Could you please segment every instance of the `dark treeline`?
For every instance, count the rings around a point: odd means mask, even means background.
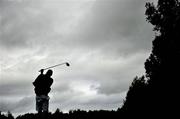
[[[29,113],[22,115],[17,116],[16,119],[39,119],[43,118],[48,119],[96,119],[111,118],[115,119],[119,117],[119,115],[118,117],[120,111],[119,109],[115,111],[111,110],[113,111],[102,110],[92,111],[87,111],[76,109],[78,110],[70,110],[69,113],[64,113],[58,109],[53,113],[49,113],[46,117],[41,116],[43,115],[39,115],[36,113],[37,114],[31,113]],[[15,117],[13,117],[13,116],[9,111],[8,114],[0,114],[0,119],[15,119]]]
[[[144,118],[149,117],[166,116],[171,116],[171,118],[177,115],[179,91],[178,86],[179,73],[180,63],[180,0],[158,0],[156,5],[147,1],[146,5],[146,9],[145,13],[146,17],[146,20],[154,26],[155,37],[152,43],[152,51],[149,57],[145,62],[145,68],[146,72],[144,76],[139,77],[135,77],[127,93],[126,98],[124,102],[122,107],[115,111],[102,111],[104,110],[96,111],[89,111],[75,110],[68,113],[63,113],[58,110],[55,113],[49,114],[49,117],[53,119],[85,119],[108,118],[129,117],[127,116],[140,117]],[[38,118],[38,114],[25,114],[16,118],[19,119],[34,119]],[[4,119],[12,119],[12,117],[9,113],[9,116],[0,115]]]

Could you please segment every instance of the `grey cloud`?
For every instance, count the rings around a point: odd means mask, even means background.
[[[127,64],[125,68],[123,65],[123,62],[117,63],[117,66],[111,67],[111,68],[107,66],[106,65],[107,69],[105,68],[104,70],[102,69],[96,72],[100,73],[102,74],[95,74],[95,75],[99,76],[97,75],[101,76],[99,80],[101,85],[99,88],[99,93],[107,94],[107,95],[111,94],[118,93],[125,91],[128,89],[133,79],[136,75],[143,75],[144,71],[145,72],[143,68],[141,67],[144,67],[144,62],[148,55],[149,54],[144,53],[143,56],[140,52],[140,54],[136,54],[132,55],[131,56],[126,58],[126,60],[125,60],[128,65]],[[129,60],[131,61],[126,61]]]
[[[0,105],[0,109],[2,112],[6,112],[13,109],[12,104],[11,103],[7,103],[7,100],[6,102],[2,102],[1,100]]]
[[[15,81],[11,81],[7,83],[2,83],[2,82],[1,80],[0,89],[0,95],[1,97],[16,96],[23,96],[31,94],[33,89],[32,90],[30,89],[34,87],[31,86],[31,82],[23,81],[21,81],[21,82],[17,80],[18,81],[13,82]]]
[[[34,106],[33,100],[34,100],[32,96],[30,97],[26,97],[19,99],[21,100],[8,102],[7,100],[1,100],[0,105],[0,110],[3,112],[11,111],[12,113],[23,112],[28,112],[32,107],[33,106]],[[11,99],[13,100],[13,98]]]
[[[97,87],[99,93],[107,94],[108,95],[116,93],[120,93],[128,89],[128,88],[131,83],[131,82],[136,75],[142,75],[143,72],[144,62],[148,55],[147,51],[142,53],[140,53],[134,54],[130,56],[122,58],[111,58],[113,57],[108,58],[108,56],[100,56],[97,58],[94,54],[87,56],[88,63],[86,60],[80,62],[76,61],[73,62],[71,67],[69,68],[71,69],[65,69],[61,72],[67,77],[63,77],[59,78],[65,79],[69,84],[72,81],[76,81],[81,80],[86,81],[94,81],[94,82],[99,84],[101,86]]]
[[[38,42],[38,38],[45,35],[51,28],[51,19],[50,21],[51,15],[48,15],[47,17],[48,11],[42,12],[41,10],[41,6],[37,0],[35,3],[26,1],[21,2],[13,1],[4,1],[3,4],[3,8],[1,5],[0,10],[0,27],[1,25],[0,32],[1,30],[0,37],[0,41],[2,48],[8,49],[12,49],[17,48],[15,49],[20,49],[33,46],[40,42],[39,40]]]
[[[77,33],[71,42],[74,44],[72,45],[78,44],[76,45],[81,44],[81,47],[89,48],[93,51],[93,48],[99,49],[104,53],[110,52],[109,56],[111,53],[115,55],[133,53],[138,51],[141,50],[149,50],[151,46],[150,43],[151,39],[146,38],[153,34],[150,31],[151,28],[150,25],[146,24],[145,18],[144,14],[145,8],[144,6],[145,2],[140,0],[135,1],[129,0],[105,0],[101,1],[101,0],[95,2],[93,8],[92,6],[92,11],[91,11],[85,15],[83,20],[79,22],[79,24],[76,29]],[[76,38],[79,40],[74,40]],[[118,53],[114,54],[114,52]]]
[[[69,81],[67,81],[63,80],[67,78],[63,78],[61,77],[59,78],[54,78],[54,83],[52,87],[52,92],[54,95],[59,94],[60,94],[60,95],[65,93],[65,95],[68,90],[69,92]],[[61,81],[58,81],[59,80]]]
[[[126,96],[126,92],[121,92],[123,93],[119,93],[106,96],[108,95],[98,95],[97,98],[92,99],[92,100],[87,103],[84,103],[90,106],[91,105],[107,105],[114,104],[118,106],[122,103],[124,98],[123,98],[125,94]],[[112,101],[109,101],[110,100]]]
[[[28,112],[30,110],[34,107],[35,107],[35,105],[34,100],[35,100],[34,96],[29,96],[31,97],[25,97],[18,101],[15,105],[13,110],[11,111],[16,112]]]
[[[91,110],[95,110],[106,109],[110,110],[119,108],[122,104],[125,96],[126,94],[126,92],[121,92],[123,93],[119,93],[106,96],[108,95],[104,95],[102,94],[92,97],[80,97],[80,96],[78,97],[70,96],[71,98],[71,100],[66,101],[59,103],[61,104],[57,103],[57,104],[55,103],[51,106],[56,107],[58,107],[59,106],[61,110],[66,111],[70,110],[71,109],[76,109]],[[82,100],[87,100],[85,101],[80,101]],[[87,99],[84,99],[85,98]],[[110,100],[112,101],[109,101]]]

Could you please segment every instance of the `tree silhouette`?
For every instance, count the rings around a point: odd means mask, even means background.
[[[14,119],[14,117],[10,111],[8,111],[6,115],[2,114],[1,115],[1,110],[0,112],[0,119]]]
[[[152,52],[149,58],[145,61],[146,77],[147,77],[150,90],[150,96],[152,100],[154,105],[150,104],[151,108],[156,107],[154,110],[155,113],[159,112],[160,109],[164,112],[162,113],[168,112],[173,110],[175,111],[176,100],[177,94],[177,82],[180,64],[180,39],[179,41],[180,36],[179,31],[180,33],[180,1],[178,0],[159,0],[157,6],[156,6],[151,3],[147,3],[146,6],[147,10],[146,11],[147,19],[153,26],[154,24],[154,30],[156,33],[155,40],[154,38]],[[152,97],[156,97],[156,100],[153,100]]]
[[[11,112],[9,110],[7,115],[8,119],[14,119],[14,118]]]
[[[180,34],[179,35],[180,27],[180,4],[179,0],[159,0],[157,6],[155,6],[151,3],[147,3],[146,6],[147,10],[146,11],[147,19],[153,26],[154,24],[154,31],[157,33],[153,42],[153,46],[151,55],[150,56],[145,63],[146,75],[146,76],[149,80],[149,84],[156,86],[157,83],[158,88],[160,83],[168,84],[172,82],[173,83],[175,82],[169,80],[176,77],[178,77],[176,73],[178,73],[179,64],[180,54],[180,49],[179,45],[180,41],[179,42]]]
[[[123,112],[134,113],[136,111],[143,111],[146,105],[146,101],[145,96],[147,92],[146,91],[146,87],[147,89],[146,84],[145,77],[143,76],[139,78],[137,77],[135,77],[132,83],[126,96],[126,100],[125,100],[123,105],[121,109],[122,109]]]
[[[147,17],[147,21],[154,26],[153,30],[155,31],[155,39],[153,40],[153,44],[152,51],[149,57],[145,63],[146,75],[147,82],[144,81],[144,77],[139,79],[135,78],[127,94],[126,100],[122,108],[126,112],[137,112],[135,113],[141,112],[153,115],[166,115],[173,114],[169,112],[173,111],[174,115],[177,107],[178,85],[177,84],[179,76],[178,76],[180,64],[180,32],[180,0],[158,0],[157,5],[149,2],[146,3],[146,11],[145,13]]]

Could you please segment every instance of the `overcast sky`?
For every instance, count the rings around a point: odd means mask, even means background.
[[[135,76],[140,76],[144,74],[144,63],[151,51],[151,42],[153,38],[152,26],[146,22],[145,15],[145,4],[146,0],[0,0],[0,110],[5,111],[9,110],[13,113],[18,113],[35,112],[35,96],[32,83],[39,73],[38,70],[49,66],[68,61],[72,65],[69,67],[64,66],[53,68],[54,73],[52,77],[54,80],[50,94],[50,111],[54,111],[58,108],[66,112],[71,109],[82,109],[86,110],[103,109],[116,109],[121,106],[126,95],[126,93],[132,81]]]

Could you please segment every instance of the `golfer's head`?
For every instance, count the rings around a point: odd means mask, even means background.
[[[52,70],[48,70],[46,73],[47,76],[52,76],[53,72]]]

